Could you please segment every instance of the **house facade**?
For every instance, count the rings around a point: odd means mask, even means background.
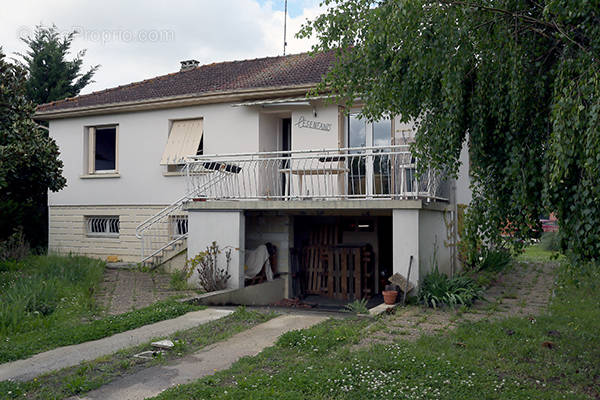
[[[314,55],[302,54],[199,66],[189,61],[177,73],[40,106],[35,117],[49,121],[49,132],[60,147],[67,187],[56,193],[49,193],[49,249],[54,252],[83,254],[104,259],[179,267],[215,241],[229,256],[230,287],[239,288],[248,284],[245,275],[245,252],[267,242],[277,249],[274,260],[283,296],[292,297],[301,293],[324,294],[341,300],[378,295],[390,274],[397,272],[409,277],[416,285],[434,265],[447,272],[459,269],[455,252],[457,205],[470,202],[467,150],[463,151],[460,178],[449,180],[432,170],[417,176],[418,161],[410,152],[409,145],[414,138],[413,126],[396,117],[371,122],[359,119],[360,104],[349,111],[325,97],[306,97],[334,61],[332,52]]]

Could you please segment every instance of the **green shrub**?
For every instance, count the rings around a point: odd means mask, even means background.
[[[355,314],[369,314],[369,311],[367,307],[367,299],[359,299],[361,300],[356,300],[346,305],[345,308],[348,311]]]
[[[560,243],[559,236],[558,232],[544,232],[541,237],[540,242],[540,246],[543,250],[550,251],[560,251]]]
[[[482,250],[477,270],[482,271],[487,271],[500,272],[506,268],[511,262],[511,255],[507,251],[503,250],[487,249],[487,248]]]
[[[443,305],[454,307],[459,304],[469,306],[477,299],[482,296],[482,288],[472,279],[466,276],[460,275],[450,278],[445,274],[442,273],[436,268],[424,278],[419,293],[419,299],[422,303],[434,308]]]

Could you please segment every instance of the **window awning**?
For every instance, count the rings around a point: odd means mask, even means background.
[[[196,155],[202,139],[203,131],[203,119],[188,120],[173,121],[167,143],[161,161],[161,165],[178,164],[182,164],[187,156]]]
[[[329,95],[324,95],[306,98],[308,97],[284,98],[269,99],[246,101],[247,102],[237,103],[232,105],[233,107],[248,106],[262,105],[263,106],[311,106],[310,101],[324,99],[332,97]]]

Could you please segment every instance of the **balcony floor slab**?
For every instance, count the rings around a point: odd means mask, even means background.
[[[183,206],[187,211],[216,210],[248,210],[291,211],[322,211],[326,210],[337,211],[350,211],[354,210],[359,211],[371,210],[375,212],[388,211],[395,209],[425,209],[443,211],[449,208],[448,202],[428,202],[418,199],[410,199],[398,200],[382,199],[360,200],[354,200],[240,200],[222,200],[190,201]]]

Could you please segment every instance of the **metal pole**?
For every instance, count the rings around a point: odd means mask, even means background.
[[[413,255],[411,255],[410,258],[409,262],[409,266],[406,281],[406,283],[403,295],[402,305],[404,306],[405,304],[409,283],[410,276],[412,265],[413,259]]]
[[[283,53],[284,57],[286,53],[286,49],[287,43],[286,38],[287,12],[287,0],[285,0],[284,13],[284,38]]]

